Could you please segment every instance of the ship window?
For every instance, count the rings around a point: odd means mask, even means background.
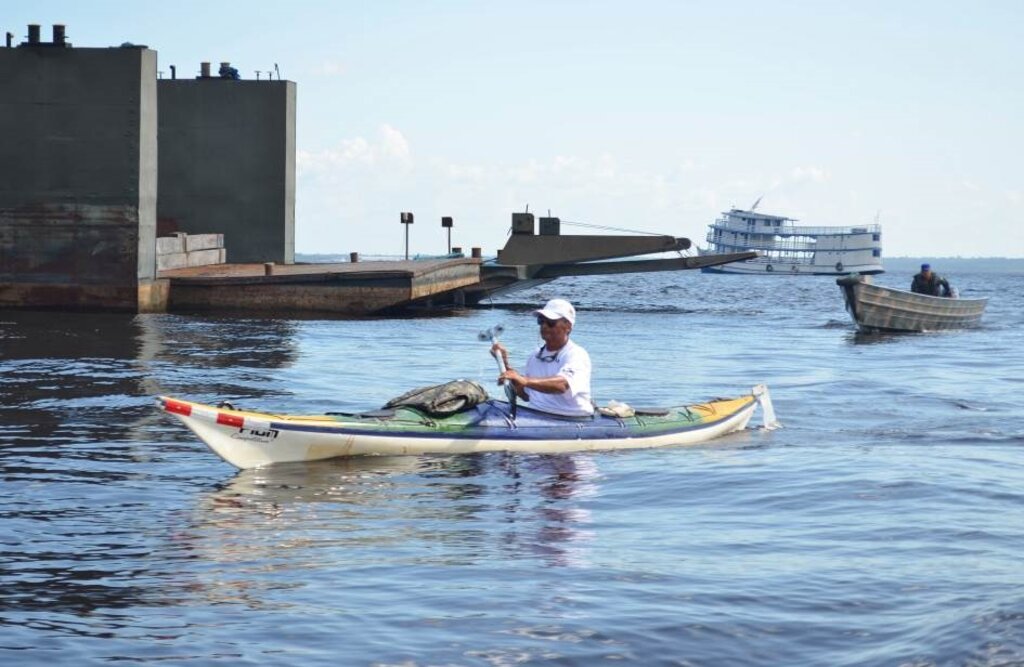
[[[874,235],[873,233],[873,241],[877,242],[880,241],[880,235],[879,233],[875,233]]]
[[[873,256],[876,257],[880,257],[881,255],[881,251],[878,249],[873,249]]]

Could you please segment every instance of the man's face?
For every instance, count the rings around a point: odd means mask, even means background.
[[[558,348],[565,344],[572,327],[567,320],[563,319],[551,320],[542,316],[538,316],[538,321],[541,337],[549,348]]]

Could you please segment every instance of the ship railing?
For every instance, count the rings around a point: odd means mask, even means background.
[[[834,227],[820,226],[816,227],[808,226],[795,226],[787,228],[780,228],[780,230],[789,235],[812,235],[816,236],[835,235],[870,234],[881,234],[881,226],[876,224],[871,225],[865,225]]]
[[[733,239],[727,240],[723,237],[716,237],[711,234],[706,237],[707,242],[719,246],[740,247],[753,250],[769,250],[802,251],[813,252],[818,248],[814,241],[798,241],[786,239],[771,239],[762,241],[755,239]]]
[[[881,225],[876,224],[849,226],[794,226],[782,225],[778,226],[766,225],[749,225],[745,223],[729,222],[721,219],[709,226],[713,229],[720,229],[724,231],[755,234],[770,234],[782,236],[817,236],[863,234],[881,234]]]
[[[757,251],[763,256],[776,255],[790,257],[811,257],[818,253],[834,253],[851,256],[861,253],[870,253],[881,249],[878,245],[855,247],[837,248],[799,247],[777,243],[768,245],[755,243],[731,242],[724,241],[720,239],[716,240],[707,238],[708,246],[718,252],[736,252]]]
[[[769,264],[773,263],[791,265],[814,265],[813,256],[771,255],[761,255],[756,261]]]

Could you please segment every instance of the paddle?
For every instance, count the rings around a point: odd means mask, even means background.
[[[478,333],[478,339],[482,341],[496,342],[505,328],[501,325],[496,325]],[[517,408],[517,397],[515,389],[511,382],[507,381],[504,384],[506,396],[510,405],[510,413],[513,420],[516,418]],[[496,360],[500,375],[507,371],[502,354],[492,349],[491,354]]]

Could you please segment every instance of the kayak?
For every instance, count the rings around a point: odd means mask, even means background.
[[[435,417],[422,410],[407,406],[361,413],[334,413],[312,416],[281,415],[237,409],[226,404],[213,406],[165,396],[157,397],[159,408],[181,420],[193,433],[225,461],[243,470],[278,463],[311,461],[341,457],[379,455],[461,454],[500,451],[547,454],[586,451],[645,448],[698,444],[745,428],[760,403],[766,429],[777,425],[767,388],[759,384],[747,395],[670,408],[652,409],[631,409],[617,415],[603,409],[588,417],[570,417],[555,415],[491,399],[449,416]]]

